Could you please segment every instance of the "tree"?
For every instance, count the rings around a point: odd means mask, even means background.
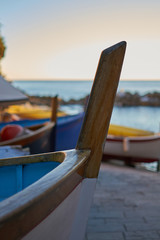
[[[0,60],[4,57],[5,53],[6,46],[5,46],[3,38],[0,36]]]
[[[5,52],[6,48],[3,37],[2,37],[0,33],[0,62],[1,60],[5,55]],[[0,76],[1,74],[1,65],[0,67]],[[1,28],[1,23],[0,26]]]

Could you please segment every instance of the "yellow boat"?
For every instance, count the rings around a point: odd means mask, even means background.
[[[10,114],[15,114],[19,116],[20,118],[27,119],[36,119],[51,118],[51,108],[44,106],[34,106],[30,104],[26,103],[28,104],[18,105],[12,105],[8,107],[5,111]],[[58,117],[67,115],[66,113],[62,111],[58,111]]]
[[[130,165],[134,165],[135,162],[143,162],[148,163],[152,162],[159,161],[160,151],[160,133],[155,133],[150,131],[146,131],[141,129],[132,128],[123,126],[114,125],[110,125],[103,151],[103,160],[114,159],[125,161],[125,163]]]
[[[117,125],[111,124],[110,125],[108,133],[110,135],[117,136],[126,137],[130,137],[145,136],[150,136],[154,134],[153,132],[145,130],[134,128]]]

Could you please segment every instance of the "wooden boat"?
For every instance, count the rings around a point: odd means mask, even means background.
[[[129,127],[123,126],[112,124],[110,124],[108,132],[109,136],[110,135],[125,137],[131,137],[136,136],[134,137],[143,136],[148,136],[153,135],[153,132],[145,130]]]
[[[72,150],[52,153],[47,153],[8,159],[0,160],[0,178],[1,187],[0,220],[0,239],[57,239],[75,239],[79,240],[84,238],[85,228],[95,186],[99,170],[102,154],[102,146],[105,139],[112,111],[125,51],[126,43],[122,42],[103,51],[101,56],[84,119],[82,127],[76,148]]]
[[[55,141],[54,143],[55,137],[55,131],[56,115],[56,111],[57,99],[56,96],[53,100],[52,105],[52,116],[51,121],[45,122],[41,124],[33,125],[29,127],[24,128],[24,134],[21,135],[11,139],[4,141],[0,141],[0,146],[13,145],[20,145],[23,147],[29,147],[30,149],[30,153],[33,154],[48,152],[53,151],[55,148]],[[19,123],[17,122],[16,122],[17,125]],[[15,125],[15,122],[13,122],[14,123]]]
[[[48,142],[44,141],[47,143],[48,149],[42,149],[47,151],[44,152],[56,151],[63,150],[67,150],[75,148],[78,138],[82,124],[84,116],[84,113],[78,113],[80,114],[72,115],[67,115],[62,117],[58,117],[56,123],[56,125],[53,133],[52,131],[50,135],[50,138],[48,138]],[[51,120],[47,118],[48,119],[38,119],[30,120],[28,119],[16,121],[17,122],[13,121],[7,123],[3,122],[0,123],[0,130],[5,126],[9,124],[10,125],[15,124],[15,123],[23,127],[25,127],[29,129],[32,129],[38,126],[43,126]],[[32,143],[29,148],[32,148],[32,153],[38,153],[39,150],[41,145],[40,144],[35,142],[35,143],[32,147]],[[41,142],[42,146],[43,144],[41,140]]]
[[[131,164],[135,162],[150,162],[159,161],[160,151],[159,147],[160,143],[160,134],[154,134],[153,132],[141,130],[142,129],[129,128],[117,126],[114,127],[112,132],[111,129],[106,139],[106,143],[104,149],[104,155],[103,159],[105,160],[110,159],[117,159],[125,161],[127,164]]]
[[[10,114],[15,114],[21,118],[24,119],[38,119],[51,118],[52,110],[48,107],[33,106],[27,103],[28,104],[20,105],[12,105],[8,107],[5,111]],[[66,113],[62,111],[58,111],[57,115],[60,117],[60,116],[64,116],[67,115]]]
[[[31,154],[42,153],[47,152],[52,150],[51,142],[55,140],[54,139],[52,136],[54,135],[54,132],[55,122],[48,122],[40,125],[36,125],[31,127],[26,128],[27,132],[25,134],[15,138],[8,140],[4,141],[0,141],[0,146],[13,145],[20,145],[24,147],[29,147],[30,149]]]
[[[57,122],[55,132],[56,137],[55,140],[55,151],[66,150],[72,149],[76,147],[76,144],[78,140],[79,135],[82,125],[84,117],[84,113],[80,113],[72,116],[66,116],[58,118],[57,117]]]

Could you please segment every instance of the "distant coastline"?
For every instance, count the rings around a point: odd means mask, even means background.
[[[149,93],[142,96],[137,93],[133,94],[126,92],[120,93],[122,92],[118,92],[116,96],[115,102],[115,106],[121,107],[138,106],[144,106],[159,107],[160,105],[160,93],[156,92],[152,93]],[[27,96],[29,97],[29,101],[31,104],[40,105],[45,105],[50,106],[52,97],[41,96]],[[67,101],[63,99],[59,98],[59,105],[71,105],[78,104],[84,106],[87,104],[88,95],[83,98],[78,99],[70,99]]]
[[[92,85],[92,81],[87,81],[89,80],[84,81],[76,80],[78,81],[71,80],[67,81],[43,81],[35,80],[33,81],[16,81],[11,84],[16,87],[22,91],[26,94],[30,96],[48,97],[52,97],[56,95],[60,98],[64,100],[64,102],[73,101],[77,102],[86,97],[90,93]],[[118,104],[124,106],[136,106],[140,105],[144,106],[159,106],[160,102],[159,96],[160,90],[160,81],[130,81],[126,80],[124,81],[120,81],[117,92],[118,100]],[[154,93],[157,92],[157,94]]]

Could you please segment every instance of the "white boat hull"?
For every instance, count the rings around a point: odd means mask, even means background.
[[[108,136],[105,143],[104,150],[104,158],[111,158],[127,160],[131,160],[137,162],[149,162],[158,161],[160,157],[160,137],[157,133],[157,135],[141,137],[117,137],[109,135]]]
[[[40,240],[38,239],[45,240],[59,239],[64,240],[68,239],[71,240],[80,240],[84,239],[86,225],[89,212],[91,204],[92,198],[95,188],[96,183],[96,179],[84,179],[60,205],[48,216],[37,226],[22,239],[25,240]]]

